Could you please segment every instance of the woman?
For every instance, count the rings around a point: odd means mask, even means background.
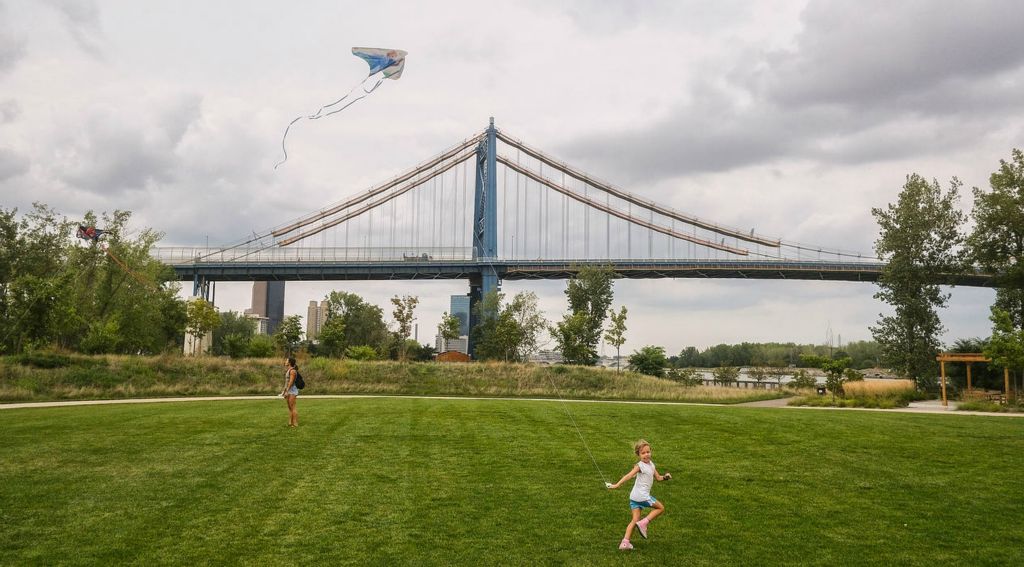
[[[289,427],[298,427],[298,416],[296,406],[296,401],[298,394],[298,389],[295,384],[296,377],[298,373],[295,357],[288,357],[285,363],[285,385],[281,395],[285,398],[289,412]]]

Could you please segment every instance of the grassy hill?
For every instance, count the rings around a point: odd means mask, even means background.
[[[308,385],[303,394],[371,394],[512,397],[556,397],[594,399],[620,399],[734,403],[781,397],[778,392],[729,388],[685,387],[679,383],[628,372],[619,373],[597,368],[491,363],[470,364],[370,362],[317,358],[300,362],[300,369]],[[214,395],[272,395],[279,392],[283,384],[283,361],[276,359],[232,359],[211,357],[189,358],[178,356],[148,357],[41,354],[0,358],[0,402]]]

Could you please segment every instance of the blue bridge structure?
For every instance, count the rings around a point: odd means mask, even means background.
[[[153,248],[152,256],[172,266],[179,280],[193,282],[195,295],[208,296],[211,281],[269,281],[467,279],[472,304],[506,280],[566,279],[586,266],[610,266],[620,278],[724,278],[813,280],[873,282],[879,279],[885,264],[871,255],[791,242],[712,222],[659,204],[598,179],[531,146],[496,128],[492,117],[488,127],[396,177],[289,222],[224,246]],[[937,283],[968,286],[994,286],[991,275],[979,274],[936,274]]]

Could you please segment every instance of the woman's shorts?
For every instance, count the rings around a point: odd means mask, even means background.
[[[642,509],[652,507],[657,501],[652,495],[648,500],[637,502],[639,501],[630,500],[630,509]]]
[[[285,395],[296,396],[298,396],[299,392],[296,386],[293,385],[293,386],[286,391]]]

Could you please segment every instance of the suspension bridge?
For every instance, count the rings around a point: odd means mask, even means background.
[[[384,183],[286,223],[224,246],[155,248],[152,256],[172,266],[181,281],[193,281],[195,295],[208,296],[210,281],[232,281],[468,279],[471,299],[474,303],[505,280],[567,279],[584,266],[610,266],[621,278],[725,278],[815,280],[874,282],[878,279],[885,264],[870,255],[791,242],[712,222],[659,204],[591,176],[496,128],[492,117],[489,127]],[[971,286],[993,286],[986,274],[936,275],[940,283]]]

